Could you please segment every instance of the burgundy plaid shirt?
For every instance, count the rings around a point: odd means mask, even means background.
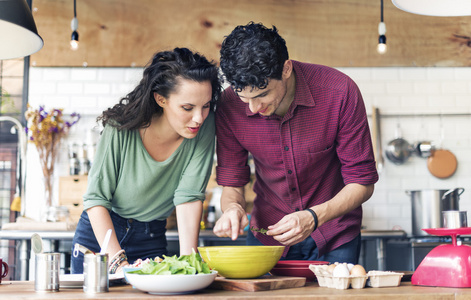
[[[223,186],[242,187],[250,181],[250,169],[247,163],[249,152],[253,155],[256,173],[256,181],[254,185],[256,196],[252,213],[251,226],[263,229],[277,222],[285,215],[328,201],[340,191],[346,184],[355,183],[366,185],[375,183],[378,179],[365,109],[361,94],[355,83],[346,75],[330,67],[293,61],[296,80],[296,90],[294,100],[283,118],[276,115],[266,117],[251,113],[247,104],[243,103],[231,88],[226,89],[218,106],[216,116],[217,148],[217,183]],[[362,208],[360,207],[351,212],[325,223],[311,234],[317,245],[320,256],[350,241],[360,233],[362,214]],[[266,245],[280,245],[272,237],[256,233],[257,238]]]

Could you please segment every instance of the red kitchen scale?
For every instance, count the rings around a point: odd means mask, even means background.
[[[471,286],[471,246],[457,243],[457,236],[471,234],[471,227],[464,227],[455,229],[445,228],[439,228],[421,229],[430,234],[440,236],[451,236],[452,240],[452,244],[444,244],[436,247],[430,251],[417,268],[412,276],[411,281],[412,285],[449,287],[466,288]]]

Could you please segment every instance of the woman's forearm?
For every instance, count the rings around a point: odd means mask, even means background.
[[[203,204],[200,200],[181,204],[176,206],[177,223],[178,229],[180,249],[180,255],[187,255],[192,253],[192,250],[197,251],[200,226],[203,208]]]
[[[96,238],[101,247],[107,231],[109,229],[113,229],[106,253],[111,257],[119,251],[121,250],[121,246],[119,244],[111,218],[108,209],[102,206],[96,206],[87,210],[88,216],[94,232]]]

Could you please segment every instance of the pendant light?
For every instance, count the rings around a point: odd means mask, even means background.
[[[76,0],[74,0],[74,17],[71,22],[72,35],[71,36],[70,45],[71,49],[75,51],[78,50],[79,44],[79,36],[77,31],[78,27],[78,21],[76,11]]]
[[[26,0],[0,0],[0,60],[24,57],[32,54],[38,51],[43,47],[44,43],[42,39],[38,34],[37,28],[32,15],[30,7],[26,2]]]
[[[402,10],[407,12],[421,15],[450,17],[453,16],[467,16],[471,15],[471,1],[467,0],[392,0],[393,4],[398,8]]]
[[[377,51],[379,54],[383,54],[387,52],[386,37],[386,26],[384,22],[383,10],[384,10],[383,4],[383,0],[380,0],[381,4],[381,11],[380,22],[378,26],[379,40],[378,39]]]

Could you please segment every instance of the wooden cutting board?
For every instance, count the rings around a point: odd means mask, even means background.
[[[249,292],[261,291],[290,288],[301,287],[305,285],[306,281],[305,277],[272,276],[269,275],[267,275],[254,279],[227,279],[223,277],[217,277],[213,283],[207,288],[212,289],[225,290],[238,291],[251,291]]]

